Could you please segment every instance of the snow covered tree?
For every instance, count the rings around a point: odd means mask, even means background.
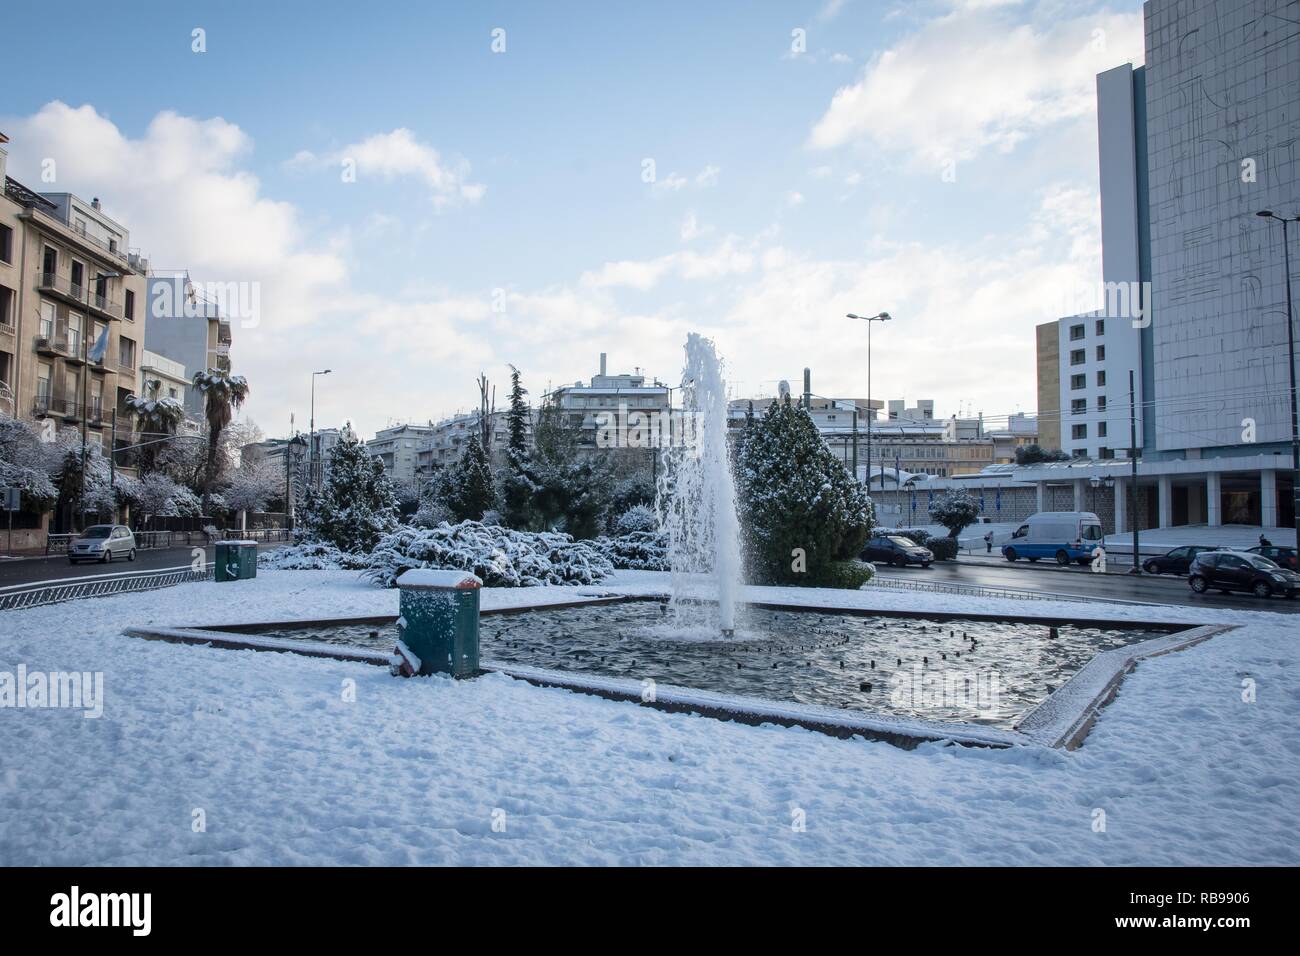
[[[500,480],[500,507],[504,523],[511,528],[528,529],[532,527],[534,519],[533,498],[536,488],[528,442],[529,409],[525,399],[527,392],[522,386],[519,370],[512,365],[510,403],[507,419],[508,436],[506,458]]]
[[[359,554],[371,552],[380,536],[397,528],[398,502],[381,460],[370,455],[348,425],[340,441],[329,451],[328,479],[320,489],[309,487],[302,500],[299,533],[306,540],[323,541],[345,552]]]
[[[226,509],[241,513],[241,528],[245,526],[248,512],[261,512],[266,510],[270,502],[284,493],[284,476],[281,470],[263,461],[256,461],[241,465],[232,475],[222,494]]]
[[[223,430],[229,425],[234,411],[240,407],[247,397],[249,389],[246,379],[242,376],[232,376],[227,372],[216,369],[209,369],[205,372],[196,372],[193,378],[193,385],[205,395],[205,416],[208,428],[208,452],[203,476],[204,512],[208,512],[210,500],[220,476],[224,462],[221,452],[221,438]]]
[[[443,474],[441,497],[457,521],[470,520],[479,521],[485,511],[495,507],[496,495],[490,461],[476,430],[470,435],[460,459]]]
[[[0,417],[0,487],[18,487],[22,493],[24,506],[36,510],[44,510],[58,497],[58,490],[50,476],[48,455],[36,432],[28,423],[10,417]]]
[[[835,562],[855,558],[870,533],[873,522],[871,500],[824,443],[807,411],[786,398],[769,406],[763,416],[748,423],[738,445],[735,472],[739,518],[751,580],[766,583],[816,584],[835,578]]]
[[[944,493],[930,510],[931,518],[948,529],[948,537],[956,539],[963,529],[974,523],[979,514],[979,506],[977,500],[968,493],[960,491],[949,491]]]

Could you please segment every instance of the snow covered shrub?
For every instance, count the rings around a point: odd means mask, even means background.
[[[382,587],[393,587],[402,571],[413,568],[431,568],[469,571],[480,577],[488,587],[512,587],[550,585],[582,585],[595,583],[612,574],[613,567],[609,560],[588,542],[575,542],[569,535],[556,532],[524,532],[474,521],[465,521],[455,525],[442,524],[434,528],[404,526],[382,537],[367,562],[366,577]]]
[[[362,553],[370,551],[381,536],[397,527],[398,502],[381,460],[370,455],[349,428],[345,428],[343,438],[329,452],[329,473],[324,485],[319,488],[309,486],[302,497],[298,540],[326,542],[345,552]]]
[[[957,558],[959,547],[958,539],[949,537],[931,537],[925,545],[934,555],[935,560],[952,560]]]
[[[324,542],[313,542],[278,548],[272,551],[259,552],[258,567],[265,569],[296,570],[361,570],[367,567],[367,556],[344,552]]]
[[[667,533],[658,531],[636,531],[612,537],[603,536],[590,542],[619,570],[644,570],[665,571],[669,570]]]
[[[620,536],[640,532],[658,532],[658,519],[653,508],[643,504],[639,504],[631,507],[618,516],[614,523],[614,533]]]
[[[874,576],[875,570],[873,564],[855,559],[829,562],[811,583],[820,587],[850,589],[859,589]]]

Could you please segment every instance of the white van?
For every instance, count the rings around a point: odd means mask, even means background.
[[[1099,546],[1104,546],[1104,536],[1101,523],[1096,514],[1087,512],[1041,512],[1031,516],[1014,533],[1002,548],[1003,555],[1011,562],[1023,558],[1035,562],[1046,557],[1054,558],[1058,564],[1065,565],[1072,561],[1087,565],[1092,559],[1092,551]]]

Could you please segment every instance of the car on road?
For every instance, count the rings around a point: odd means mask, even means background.
[[[1023,557],[1032,562],[1045,558],[1054,558],[1059,565],[1066,565],[1073,561],[1085,566],[1093,561],[1093,550],[1099,547],[1104,548],[1104,535],[1101,523],[1096,514],[1085,512],[1041,512],[1030,516],[1012,535],[1002,548],[1002,554],[1009,561],[1014,562]]]
[[[861,554],[862,560],[890,564],[897,567],[904,567],[910,564],[917,564],[924,568],[928,568],[935,558],[932,551],[919,545],[910,538],[896,534],[874,535],[866,544]]]
[[[1166,574],[1170,573],[1182,575],[1189,573],[1192,561],[1199,554],[1221,549],[1211,546],[1183,546],[1172,549],[1165,554],[1146,559],[1142,564],[1143,570],[1150,574]]]
[[[1300,571],[1300,567],[1297,566],[1297,553],[1296,548],[1265,545],[1248,549],[1249,553],[1257,554],[1270,560],[1282,567],[1294,571]]]
[[[1199,594],[1215,589],[1225,594],[1235,591],[1249,592],[1260,598],[1267,598],[1277,593],[1291,599],[1300,591],[1300,574],[1283,568],[1261,555],[1244,552],[1222,550],[1201,553],[1192,560],[1188,581],[1192,590]]]
[[[130,528],[122,525],[103,524],[90,526],[69,544],[68,555],[70,564],[76,564],[82,561],[96,561],[107,563],[119,556],[125,557],[128,561],[134,561],[136,557],[136,541]]]

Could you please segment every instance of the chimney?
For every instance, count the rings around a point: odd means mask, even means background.
[[[599,373],[602,377],[606,376],[607,362],[607,357],[605,352],[600,353],[599,368]]]

